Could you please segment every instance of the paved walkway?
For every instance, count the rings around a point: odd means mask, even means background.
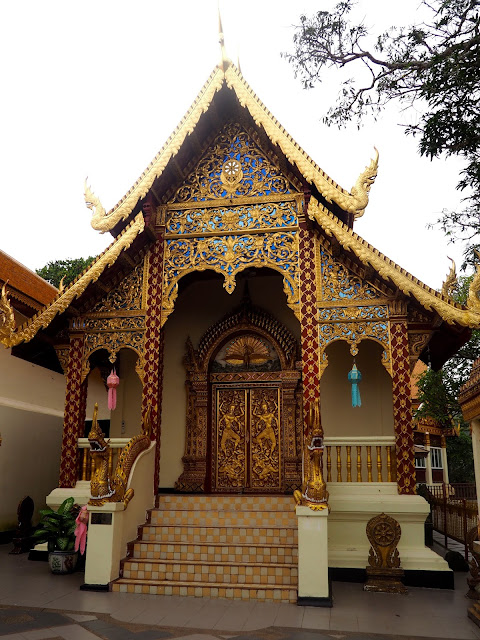
[[[466,574],[456,573],[457,588],[453,591],[411,588],[407,596],[363,592],[361,584],[333,582],[334,608],[324,609],[279,603],[258,603],[224,600],[111,593],[95,593],[78,591],[83,579],[82,572],[66,576],[53,576],[45,563],[28,561],[27,555],[15,556],[7,555],[12,545],[1,545],[0,550],[0,635],[10,640],[158,640],[165,638],[188,640],[383,640],[415,640],[425,638],[465,640],[480,639],[480,629],[467,618],[467,609],[471,602],[464,597],[466,590]]]

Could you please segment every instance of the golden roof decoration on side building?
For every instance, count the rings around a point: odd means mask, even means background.
[[[128,248],[137,236],[146,226],[141,212],[134,219],[99,257],[65,289],[59,291],[55,299],[17,329],[11,319],[12,308],[4,291],[2,293],[0,308],[0,342],[6,347],[11,347],[31,340],[39,330],[48,326],[57,315],[62,313],[69,307],[71,303],[83,293],[89,284],[96,281],[107,267],[113,265],[121,252]]]

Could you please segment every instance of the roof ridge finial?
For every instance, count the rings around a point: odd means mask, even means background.
[[[231,62],[226,52],[224,36],[219,3],[218,5],[218,9],[219,31],[219,42],[221,49],[221,59],[220,68],[225,72],[229,66],[230,66]]]

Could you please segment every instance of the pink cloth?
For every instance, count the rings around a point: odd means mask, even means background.
[[[76,519],[77,526],[74,533],[75,537],[75,545],[74,550],[77,551],[79,550],[82,555],[85,553],[87,533],[88,518],[89,518],[86,505],[82,506]]]

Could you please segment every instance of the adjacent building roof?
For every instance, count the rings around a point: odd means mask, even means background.
[[[18,307],[23,314],[29,316],[51,302],[58,292],[57,288],[23,265],[7,254],[0,250],[0,289],[7,282],[6,290],[15,307]]]

